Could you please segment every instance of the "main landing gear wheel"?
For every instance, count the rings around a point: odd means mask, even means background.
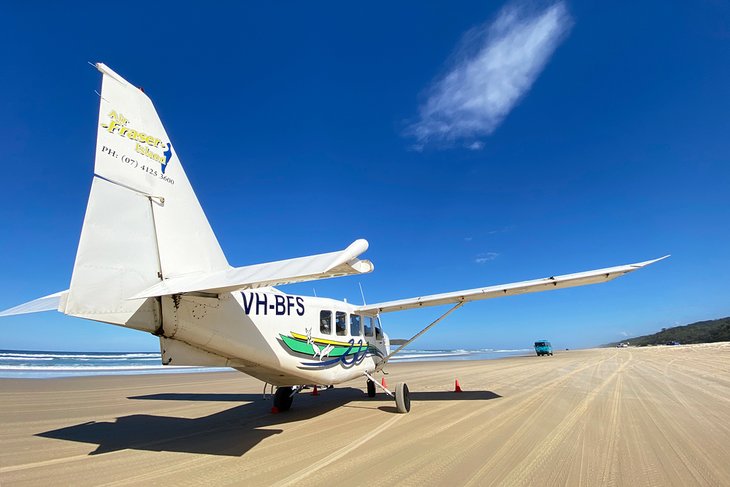
[[[367,382],[367,393],[368,397],[372,398],[375,397],[376,393],[376,388],[375,384],[372,380],[368,379]]]
[[[292,393],[294,388],[290,387],[278,387],[275,393],[274,398],[274,407],[278,409],[278,411],[283,412],[289,410],[292,404],[293,400]]]
[[[396,408],[399,413],[406,413],[410,411],[410,401],[409,390],[406,383],[399,383],[396,387],[395,394]]]

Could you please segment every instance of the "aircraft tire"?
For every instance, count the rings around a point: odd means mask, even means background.
[[[375,397],[376,393],[376,388],[375,384],[372,380],[368,379],[367,382],[367,393],[368,397],[372,398]]]
[[[281,412],[289,410],[291,406],[293,401],[292,392],[292,387],[278,387],[275,393],[274,398],[274,406]]]
[[[395,396],[396,408],[399,413],[408,413],[410,410],[410,399],[409,390],[406,383],[399,383],[396,387]]]

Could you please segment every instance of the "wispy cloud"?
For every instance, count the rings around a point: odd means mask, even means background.
[[[486,233],[490,235],[505,233],[510,232],[516,227],[513,225],[510,225],[496,229],[491,230]]]
[[[484,147],[484,143],[481,141],[474,141],[466,146],[467,149],[472,150],[480,150]]]
[[[419,110],[419,120],[407,128],[406,134],[416,138],[415,149],[420,149],[430,142],[452,144],[458,140],[466,140],[465,147],[472,150],[480,150],[484,143],[477,139],[492,133],[531,86],[572,26],[572,20],[563,0],[541,9],[532,8],[520,0],[515,0],[503,8],[495,19],[467,32],[453,56],[453,60],[445,75],[434,82],[427,91],[428,97]]]
[[[484,252],[486,253],[481,253],[477,255],[475,259],[475,263],[480,264],[484,264],[490,261],[492,261],[496,259],[499,255],[499,253],[493,252]]]

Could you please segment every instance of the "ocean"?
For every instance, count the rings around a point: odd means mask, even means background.
[[[0,350],[0,378],[53,378],[96,375],[120,375],[170,373],[190,373],[231,370],[227,368],[168,366],[161,365],[161,357],[159,352],[69,352]],[[529,354],[533,349],[499,350],[490,349],[470,350],[413,350],[405,349],[393,358],[391,362],[406,362],[430,360],[479,360]]]

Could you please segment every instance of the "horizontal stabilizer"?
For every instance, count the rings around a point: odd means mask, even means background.
[[[199,273],[169,278],[129,298],[130,299],[146,298],[192,292],[220,293],[323,279],[371,272],[375,266],[369,261],[356,258],[368,248],[367,240],[359,239],[342,251],[328,253],[260,264],[207,273]]]
[[[43,297],[34,300],[0,312],[0,317],[47,311],[58,310],[60,302],[68,294],[68,290],[60,292]]]
[[[453,292],[367,305],[357,309],[358,312],[375,312],[382,313],[431,306],[450,304],[455,304],[472,301],[565,288],[606,282],[628,273],[669,257],[668,255],[658,259],[632,264],[577,273],[540,279]]]

